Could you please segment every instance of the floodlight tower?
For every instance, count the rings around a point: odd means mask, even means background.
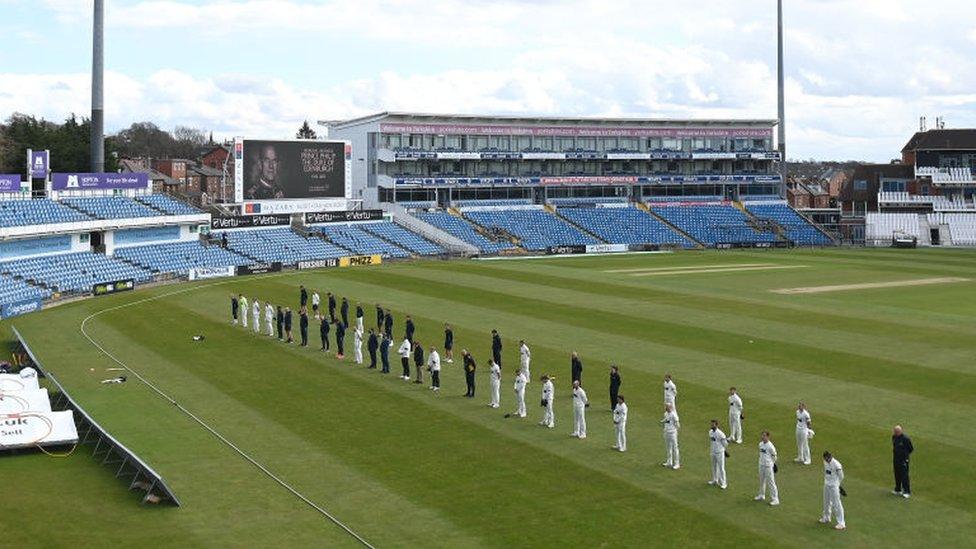
[[[93,19],[92,89],[90,149],[91,163],[91,172],[100,173],[104,171],[104,116],[103,97],[104,75],[104,51],[103,47],[104,35],[104,0],[94,0]]]
[[[783,17],[782,0],[777,0],[777,67],[778,89],[778,148],[780,155],[780,171],[781,177],[780,194],[784,199],[786,195],[787,162],[785,140],[785,102],[784,79],[783,44]]]

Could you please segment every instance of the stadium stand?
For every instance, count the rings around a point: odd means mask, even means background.
[[[415,213],[415,217],[458,238],[463,241],[476,247],[483,253],[490,254],[515,249],[510,242],[504,240],[494,241],[477,232],[474,227],[462,219],[446,212],[437,211],[433,212]]]
[[[916,167],[915,172],[916,176],[921,177],[923,176],[931,178],[933,183],[971,183],[975,181],[971,168],[967,167],[952,167],[948,168],[926,167]]]
[[[120,248],[115,249],[115,257],[138,265],[157,273],[166,272],[187,275],[190,269],[198,267],[220,267],[246,265],[254,261],[234,251],[224,249],[216,245],[206,245],[199,241],[187,241],[170,243]]]
[[[744,207],[758,219],[770,220],[778,224],[786,231],[787,237],[797,245],[830,245],[833,241],[802,217],[784,202],[778,201],[767,203],[746,203]]]
[[[429,201],[400,201],[396,203],[400,206],[408,210],[432,209],[436,207],[436,201],[431,200]]]
[[[289,227],[282,228],[226,231],[226,233],[215,233],[214,237],[219,240],[223,234],[227,235],[229,249],[250,258],[266,263],[279,262],[290,264],[305,260],[336,258],[349,255],[348,251],[318,238],[301,236],[293,232]]]
[[[160,194],[137,196],[136,200],[146,205],[170,215],[188,215],[199,214],[203,212],[183,202],[169,196]]]
[[[666,206],[652,204],[648,204],[654,213],[702,243],[711,246],[718,244],[738,244],[771,243],[777,240],[776,235],[768,232],[760,232],[749,225],[749,219],[746,214],[729,204],[712,204],[688,206]]]
[[[10,303],[35,299],[42,299],[50,296],[52,292],[48,289],[34,286],[24,281],[5,274],[0,274],[0,303]]]
[[[609,243],[620,244],[647,244],[672,245],[688,248],[695,247],[695,244],[654,217],[634,207],[597,208],[558,208],[557,213]]]
[[[600,244],[600,241],[542,209],[511,209],[513,210],[462,211],[463,215],[488,230],[499,229],[517,237],[524,248],[531,250],[542,250],[550,246]]]
[[[452,202],[452,206],[459,208],[476,207],[495,207],[532,205],[534,202],[530,199],[486,199],[482,200],[457,200]]]
[[[0,201],[0,226],[5,227],[24,226],[89,221],[93,219],[88,215],[48,199],[23,200],[12,200]]]
[[[949,229],[951,241],[953,245],[964,246],[976,246],[976,214],[955,213],[942,214]]]
[[[370,223],[359,225],[363,230],[393,243],[402,248],[419,255],[436,255],[446,253],[444,249],[437,245],[412,232],[401,226],[389,221]]]
[[[713,196],[709,195],[710,196],[652,196],[644,197],[644,199],[649,205],[658,202],[663,202],[667,203],[672,202],[694,202],[698,203],[713,202],[719,202],[723,200],[723,197],[717,195]]]
[[[918,238],[920,236],[919,215],[912,213],[867,213],[865,219],[865,238],[867,242],[889,242],[897,234]]]
[[[328,224],[308,227],[310,230],[321,233],[330,241],[358,255],[372,255],[376,254],[386,257],[402,258],[411,256],[410,252],[381,238],[363,229],[364,225],[352,225]]]
[[[97,219],[119,219],[162,216],[163,212],[129,198],[118,196],[108,197],[87,197],[65,198],[62,202],[85,213]]]
[[[4,262],[0,263],[0,272],[24,280],[43,285],[60,292],[73,292],[90,290],[93,285],[98,283],[129,279],[139,282],[151,280],[151,271],[103,255],[90,252],[77,252],[50,256],[36,257]]]
[[[546,201],[553,206],[569,207],[583,205],[609,204],[624,203],[628,202],[628,197],[568,197],[564,198],[551,198]]]

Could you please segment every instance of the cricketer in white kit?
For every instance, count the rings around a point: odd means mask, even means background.
[[[736,387],[731,387],[728,398],[729,410],[728,414],[729,418],[729,442],[733,441],[738,444],[742,444],[742,430],[741,423],[742,419],[743,403],[741,397],[737,394]]]
[[[725,466],[725,455],[728,444],[728,440],[725,434],[718,426],[717,420],[712,420],[709,432],[709,441],[711,463],[712,477],[708,484],[711,485],[717,485],[722,489],[727,489]]]
[[[666,459],[661,465],[675,469],[680,469],[680,455],[678,441],[678,434],[680,427],[680,421],[678,416],[670,404],[665,404],[664,416],[660,422],[663,427],[663,434],[666,447]]]
[[[811,459],[809,441],[812,435],[811,423],[812,419],[810,414],[806,408],[804,403],[800,402],[796,411],[796,432],[795,430],[797,449],[797,456],[794,461],[809,465],[811,464]]]
[[[514,384],[514,388],[516,399],[516,410],[514,414],[521,418],[526,417],[525,390],[527,381],[522,372],[521,371],[516,374]]]
[[[846,525],[843,505],[841,501],[841,486],[844,476],[843,468],[840,462],[832,457],[831,453],[826,451],[823,453],[824,465],[823,512],[819,522],[829,524],[833,515],[836,520],[835,530],[844,530]]]
[[[498,409],[500,405],[501,371],[500,366],[491,361],[489,372],[490,398],[489,407]]]
[[[553,428],[555,423],[554,416],[554,385],[551,379],[547,376],[543,376],[542,398],[541,402],[544,410],[542,420],[538,423],[549,428]]]
[[[354,359],[356,364],[363,364],[363,354],[362,350],[363,336],[363,332],[360,328],[354,331]]]
[[[758,501],[764,501],[768,489],[770,500],[770,505],[774,506],[779,505],[778,489],[775,480],[777,453],[775,446],[770,439],[770,435],[768,431],[763,431],[761,435],[761,440],[758,446],[759,454],[758,468],[759,474],[759,490],[757,495],[754,499]]]
[[[530,368],[531,356],[531,352],[524,340],[520,340],[520,345],[519,349],[520,357],[520,369],[525,376],[527,383],[531,379]]]
[[[270,303],[266,303],[265,310],[265,325],[268,337],[274,337],[274,330],[275,310],[274,306]]]
[[[675,383],[674,383],[670,374],[666,374],[664,378],[663,389],[664,387],[664,403],[672,405],[672,410],[676,411],[676,403],[677,389]]]
[[[252,305],[253,327],[254,333],[260,333],[260,320],[261,306],[259,300],[255,299]]]
[[[574,420],[574,432],[570,435],[582,439],[586,439],[586,408],[589,403],[585,390],[580,385],[578,380],[573,382],[573,398]]]
[[[628,413],[628,409],[623,395],[618,395],[618,401],[616,406],[613,411],[613,422],[615,426],[616,434],[616,444],[612,448],[624,453],[626,450],[626,425]]]
[[[239,307],[240,305],[242,327],[246,329],[248,326],[248,302],[247,298],[242,295],[239,300]]]

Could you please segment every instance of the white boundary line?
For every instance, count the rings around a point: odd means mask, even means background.
[[[376,549],[370,543],[323,508],[298,491],[248,454],[207,423],[133,369],[113,355],[92,338],[86,331],[86,324],[91,320],[105,313],[200,289],[231,283],[234,279],[185,288],[102,309],[86,317],[80,324],[80,332],[89,342],[103,354],[130,373],[162,398],[175,406],[182,413],[204,428],[221,442],[229,447],[271,479],[306,504],[335,524],[363,545],[371,549]],[[295,273],[277,273],[254,278],[269,278],[293,274]]]

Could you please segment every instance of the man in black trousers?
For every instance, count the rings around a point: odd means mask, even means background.
[[[394,319],[391,311],[386,309],[384,316],[384,326],[387,337],[389,337],[392,341],[392,336],[394,324]]]
[[[331,327],[328,319],[323,315],[322,315],[320,319],[320,327],[321,351],[326,352],[330,351],[330,341],[329,336]]]
[[[914,449],[911,439],[903,432],[902,426],[896,425],[893,430],[892,440],[893,446],[893,465],[895,481],[895,488],[892,492],[893,494],[907,499],[911,497],[910,481],[909,474],[909,464],[910,456]]]
[[[377,362],[377,351],[379,346],[379,342],[375,330],[370,328],[367,343],[367,348],[370,358],[370,362],[369,369],[375,369]]]
[[[390,373],[389,350],[392,344],[392,339],[384,334],[380,344],[380,351],[382,366],[382,373],[386,374]]]
[[[336,358],[340,359],[340,360],[344,359],[344,340],[346,328],[342,322],[336,321],[336,329],[335,333],[337,350]]]
[[[405,326],[406,338],[411,341],[412,346],[414,341],[415,326],[413,322],[411,317],[407,314],[405,322]]]
[[[239,303],[237,297],[237,296],[232,294],[231,297],[231,308],[233,324],[237,326],[238,322]]]
[[[334,296],[331,292],[327,292],[328,300],[328,306],[330,321],[334,323],[336,318],[335,315],[336,301]]]
[[[502,342],[499,335],[497,331],[493,329],[491,333],[492,333],[492,355],[494,363],[499,365],[500,368],[502,365]]]
[[[284,313],[282,308],[279,304],[276,309],[276,319],[277,337],[279,340],[283,340],[283,335]]]
[[[348,328],[349,324],[348,319],[348,313],[349,305],[346,297],[343,297],[341,301],[340,311],[342,320],[344,327]]]
[[[466,394],[463,396],[470,398],[474,398],[475,394],[475,378],[476,364],[473,358],[467,350],[463,349],[462,351],[463,363],[467,388]]]
[[[308,298],[308,294],[306,289],[304,285],[300,285],[300,307],[304,309],[307,305]]]
[[[286,307],[284,319],[286,339],[286,343],[292,343],[293,341],[291,332],[292,328],[292,312],[290,307]]]
[[[378,331],[382,332],[384,326],[385,314],[383,309],[380,304],[377,303],[375,308],[376,310],[376,327]]]
[[[423,384],[423,369],[425,366],[425,352],[423,347],[419,341],[412,341],[413,349],[413,354],[415,369],[415,375],[414,384]]]
[[[306,348],[308,340],[308,326],[309,324],[307,310],[303,305],[300,310],[300,328],[301,346]]]
[[[610,396],[610,409],[612,412],[617,403],[617,399],[621,382],[618,367],[615,365],[611,364],[610,371],[609,396]]]
[[[583,367],[582,363],[576,351],[573,351],[571,355],[571,372],[572,382],[579,381],[582,386],[581,378]]]

